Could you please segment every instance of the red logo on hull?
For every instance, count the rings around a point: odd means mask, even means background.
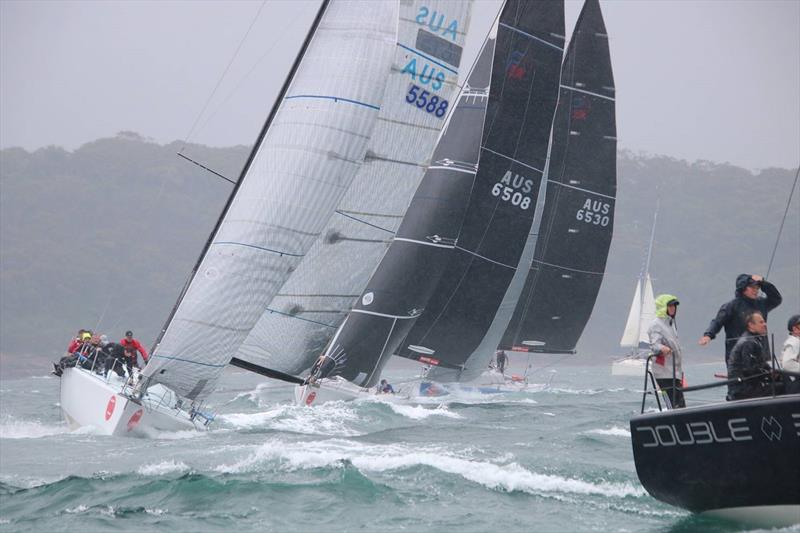
[[[315,391],[311,391],[313,392],[310,392],[305,401],[306,405],[311,405],[315,399],[317,395]]]
[[[127,424],[127,432],[133,430],[138,424],[143,415],[143,409],[139,409],[132,415]]]
[[[116,396],[112,395],[109,400],[107,406],[105,413],[105,420],[108,421],[111,417],[113,414],[115,408],[116,400]]]

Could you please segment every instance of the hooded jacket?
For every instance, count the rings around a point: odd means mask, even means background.
[[[671,379],[673,375],[673,357],[675,361],[675,376],[679,381],[683,375],[682,364],[682,351],[679,342],[675,320],[667,314],[667,303],[678,299],[675,295],[663,294],[657,297],[655,301],[656,307],[656,318],[648,329],[648,333],[651,349],[655,352],[660,352],[664,345],[673,351],[668,355],[656,357],[651,368],[655,379]]]
[[[703,335],[713,339],[724,326],[725,330],[725,359],[727,364],[731,351],[733,347],[746,330],[746,317],[753,312],[760,311],[766,322],[768,312],[782,304],[782,297],[775,286],[766,280],[761,281],[761,289],[767,296],[754,299],[747,298],[741,294],[751,281],[751,276],[747,274],[740,274],[736,280],[735,298],[721,306],[716,316],[710,323]]]

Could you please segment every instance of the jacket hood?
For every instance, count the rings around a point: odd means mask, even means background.
[[[747,287],[751,280],[751,274],[741,274],[737,276],[735,284],[735,296],[741,296],[744,289]]]
[[[667,318],[667,308],[668,302],[675,300],[677,301],[679,299],[675,296],[670,294],[661,294],[655,299],[656,311],[656,317],[661,318]]]

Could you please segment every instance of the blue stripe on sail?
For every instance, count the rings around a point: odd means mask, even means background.
[[[340,215],[358,222],[380,230],[384,231],[393,235],[396,233],[390,230],[371,223],[353,216],[347,214],[339,210],[334,211]]]
[[[404,49],[416,54],[453,73],[458,75],[458,71],[446,65],[415,49],[404,45],[398,42],[397,45]]]
[[[323,326],[334,329],[336,329],[336,326],[313,320],[300,317],[272,309],[267,307],[267,311],[284,316],[295,319]]]
[[[153,354],[152,357],[155,358],[160,358],[188,363],[205,366],[217,368],[223,368],[228,365],[222,364],[213,364],[194,361],[177,357],[161,355],[162,354]]]
[[[371,109],[380,110],[380,107],[375,105],[351,99],[333,96],[321,95],[295,95],[291,96],[284,97],[285,100],[302,98],[319,99],[329,99],[338,102],[340,101],[354,104],[366,107]]]
[[[282,256],[285,255],[295,257],[303,257],[305,254],[297,254],[281,251],[249,244],[229,241],[222,241],[218,242],[212,243],[212,245],[230,245],[248,247],[257,249],[269,252],[278,254]]]

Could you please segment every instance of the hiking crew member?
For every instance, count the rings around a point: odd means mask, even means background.
[[[507,356],[503,350],[496,350],[495,355],[497,370],[502,374],[504,374],[504,370],[507,362]]]
[[[683,380],[682,359],[682,352],[678,337],[676,322],[676,315],[679,301],[674,295],[662,294],[655,299],[656,311],[656,318],[648,330],[649,339],[652,351],[658,354],[651,368],[654,376],[660,388],[664,389],[673,404],[673,408],[681,408],[686,406],[682,391],[678,390]],[[673,360],[674,362],[674,376],[673,373]]]
[[[752,312],[745,318],[746,330],[736,343],[731,351],[727,365],[728,379],[746,378],[762,374],[762,376],[735,383],[728,384],[728,400],[735,400],[759,397],[771,395],[772,389],[770,384],[771,360],[768,343],[766,338],[767,328],[766,322],[760,312]]]
[[[789,335],[784,343],[782,350],[782,369],[800,374],[800,315],[793,315],[789,320],[787,326],[789,331]],[[800,393],[800,377],[790,376],[784,376],[787,394],[791,394]]]
[[[710,323],[699,343],[703,346],[707,345],[724,326],[725,330],[725,360],[727,365],[731,350],[738,340],[746,331],[746,317],[754,312],[759,312],[766,323],[768,311],[773,310],[781,304],[782,298],[776,287],[758,275],[740,274],[736,280],[735,298],[721,306],[716,316]],[[760,289],[765,293],[765,297],[759,297]]]
[[[395,391],[392,386],[386,379],[382,379],[378,388],[378,392],[384,394],[395,394]]]
[[[317,380],[325,378],[336,368],[336,361],[331,357],[324,354],[321,354],[313,366],[309,376],[306,380],[306,384],[314,384]]]
[[[148,355],[146,350],[138,340],[134,338],[131,330],[125,332],[125,336],[119,343],[123,348],[129,373],[131,372],[133,366],[139,368],[137,355],[140,353],[145,363],[148,361]]]

